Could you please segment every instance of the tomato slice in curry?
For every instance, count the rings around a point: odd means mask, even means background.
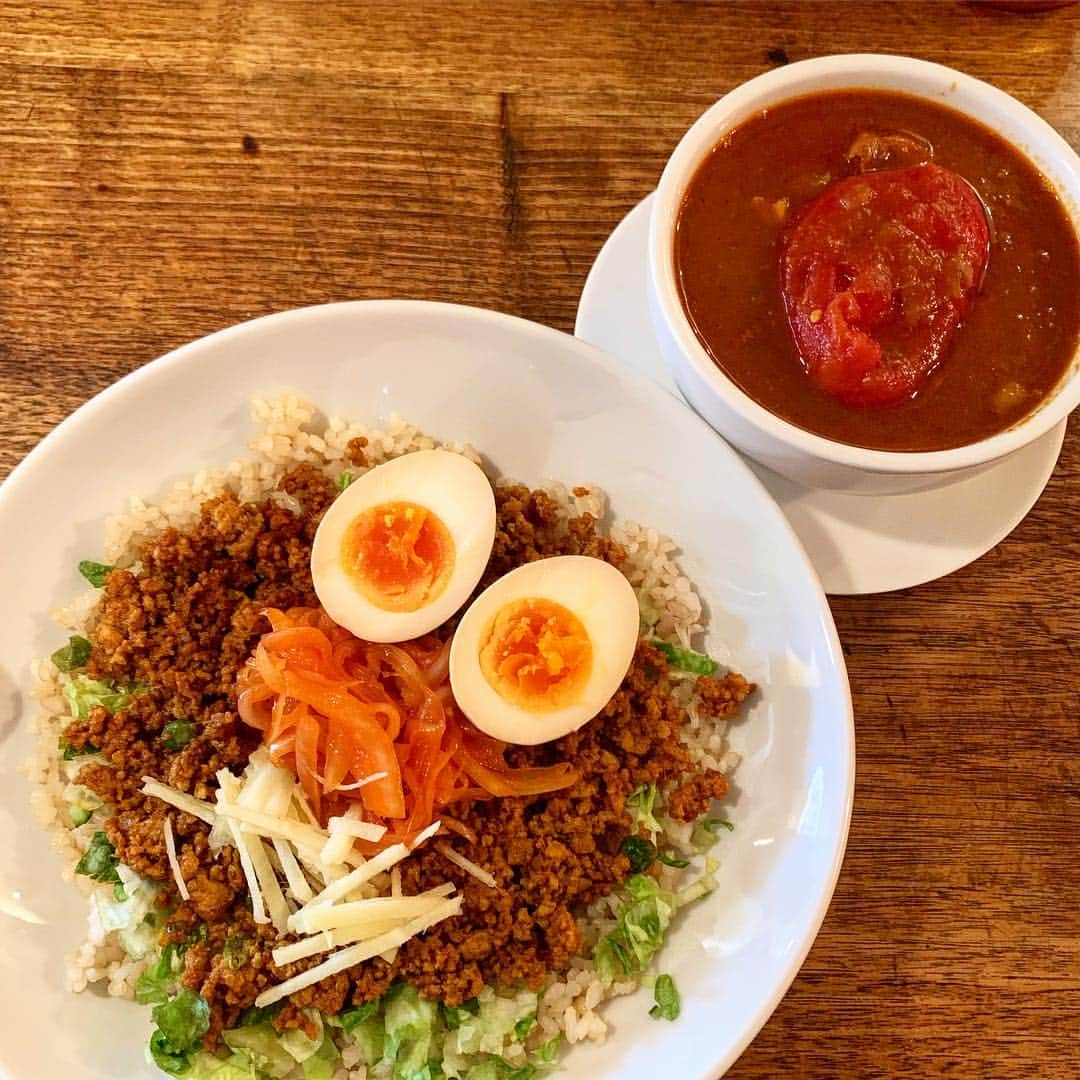
[[[989,256],[989,227],[982,201],[963,177],[930,162],[912,167],[858,175],[836,182],[803,208],[784,234],[781,250],[782,289],[788,319],[803,365],[815,384],[849,406],[883,406],[913,397],[943,357],[976,297]]]

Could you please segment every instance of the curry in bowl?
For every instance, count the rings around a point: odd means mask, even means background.
[[[673,257],[681,301],[696,334],[719,369],[756,402],[789,423],[838,442],[887,451],[936,451],[971,444],[1014,426],[1051,394],[1070,368],[1080,339],[1080,247],[1073,221],[1049,182],[1021,152],[982,124],[946,106],[902,93],[857,88],[814,94],[770,106],[728,133],[703,162],[687,186],[677,220]]]

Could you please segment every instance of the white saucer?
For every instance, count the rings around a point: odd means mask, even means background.
[[[931,491],[881,497],[855,496],[805,488],[747,459],[748,464],[784,511],[818,572],[826,592],[835,595],[884,592],[918,585],[944,576],[976,560],[1007,536],[1026,515],[1045,488],[1057,460],[1066,428],[1065,420],[1043,437],[980,474]],[[646,256],[649,213],[653,195],[648,195],[622,220],[603,246],[588,275],[579,304],[575,329],[576,336],[596,345],[681,397],[655,342],[646,298]]]

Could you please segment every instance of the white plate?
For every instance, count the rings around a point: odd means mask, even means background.
[[[825,913],[841,863],[851,808],[854,759],[850,695],[832,618],[816,578],[782,514],[733,452],[683,405],[582,342],[540,326],[493,313],[444,305],[391,301],[330,305],[263,318],[192,343],[125,378],[80,409],[37,447],[0,490],[0,533],[5,541],[0,586],[6,616],[0,624],[0,792],[0,887],[49,920],[45,927],[26,926],[0,914],[0,1074],[20,1080],[114,1080],[152,1075],[143,1060],[149,1010],[94,995],[71,996],[64,988],[64,957],[81,939],[84,903],[59,877],[58,862],[28,809],[29,786],[13,767],[30,752],[31,706],[25,697],[30,659],[53,651],[64,639],[45,614],[80,589],[76,561],[100,555],[102,518],[133,492],[152,497],[170,479],[234,457],[245,447],[248,397],[292,387],[333,412],[380,421],[396,410],[435,435],[472,441],[504,473],[533,483],[549,476],[602,485],[621,515],[667,529],[684,544],[683,564],[711,606],[711,627],[721,655],[763,686],[757,702],[732,737],[746,758],[736,774],[735,832],[720,842],[721,889],[682,917],[661,958],[683,995],[683,1014],[676,1024],[648,1019],[649,991],[611,1003],[612,1036],[604,1046],[576,1046],[569,1055],[573,1074],[647,1080],[715,1077],[735,1059],[770,1014],[801,964]]]
[[[914,586],[944,576],[976,560],[1005,538],[1024,518],[1046,486],[1060,452],[1066,426],[1065,420],[1039,439],[974,476],[927,491],[880,497],[850,495],[805,487],[744,458],[785,513],[808,554],[828,594],[877,593]],[[654,338],[647,302],[647,258],[649,213],[653,196],[649,195],[624,218],[608,239],[592,266],[579,303],[575,335],[600,347],[682,399]]]

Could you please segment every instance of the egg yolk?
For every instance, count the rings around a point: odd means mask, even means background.
[[[505,604],[495,615],[481,640],[479,656],[480,668],[490,686],[506,701],[530,712],[550,712],[575,704],[588,681],[592,665],[592,644],[584,626],[574,613],[559,603],[541,598],[524,598]]]
[[[345,532],[341,552],[341,563],[359,592],[371,603],[382,610],[397,612],[415,611],[434,601],[446,588],[454,567],[455,547],[452,535],[442,520],[430,510],[411,502],[395,501],[370,507],[354,518]]]

